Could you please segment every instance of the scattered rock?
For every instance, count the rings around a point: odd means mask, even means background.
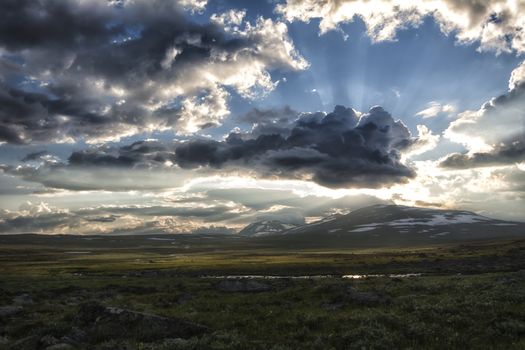
[[[65,336],[64,336],[59,340],[64,343],[69,343],[76,344],[85,342],[87,338],[87,336],[86,332],[77,327],[72,327],[70,332]]]
[[[59,343],[45,348],[45,350],[72,350],[76,349],[75,347],[69,344],[65,343]]]
[[[18,340],[11,345],[8,349],[11,350],[19,350],[38,349],[39,337],[35,335],[33,335]]]
[[[162,345],[167,348],[172,348],[174,349],[183,348],[188,344],[189,340],[184,339],[180,338],[168,338],[163,340]]]
[[[0,318],[10,317],[20,313],[24,310],[23,309],[21,306],[4,306],[0,307]]]
[[[9,339],[5,336],[0,336],[0,348],[2,348],[2,347],[7,345],[9,343]]]
[[[336,302],[332,303],[326,303],[322,305],[323,308],[328,311],[335,311],[340,309],[344,307],[345,304],[342,302]]]
[[[59,340],[53,336],[49,335],[44,335],[46,336],[41,337],[39,342],[43,347],[47,347],[58,344],[59,342]]]
[[[390,302],[390,298],[386,296],[372,292],[364,292],[358,291],[352,287],[347,287],[347,295],[352,301],[362,305],[371,305],[382,304]]]
[[[107,286],[106,285],[107,290],[113,291],[118,293],[119,294],[127,293],[129,294],[140,295],[144,295],[156,293],[159,291],[156,287],[133,286],[123,286],[111,284]]]
[[[74,322],[85,329],[88,335],[96,334],[97,338],[110,339],[128,339],[131,337],[140,341],[156,340],[169,337],[174,337],[187,338],[203,334],[210,330],[206,327],[180,318],[168,317],[142,312],[112,307],[106,307],[96,302],[82,304]]]
[[[13,303],[17,305],[33,305],[34,303],[33,299],[31,298],[29,294],[25,293],[24,294],[18,295],[13,298]]]
[[[177,303],[180,305],[186,304],[187,303],[193,299],[193,296],[191,294],[187,293],[183,293],[177,300]]]
[[[271,290],[271,286],[268,284],[248,279],[243,279],[241,280],[223,280],[217,284],[217,288],[221,291],[226,292],[265,292]]]

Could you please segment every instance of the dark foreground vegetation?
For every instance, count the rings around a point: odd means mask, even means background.
[[[221,244],[129,238],[85,240],[56,237],[52,239],[3,236],[0,243],[0,349],[323,349],[525,349],[525,241],[479,242],[471,244],[405,248],[300,250],[259,247],[239,243]],[[349,274],[401,274],[416,273],[421,276],[377,276],[354,279],[340,277]],[[222,275],[277,275],[290,277],[277,279],[259,278],[227,279]],[[332,275],[313,278],[291,278],[311,275]]]

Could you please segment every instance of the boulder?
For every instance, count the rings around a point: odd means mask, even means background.
[[[22,312],[23,310],[24,309],[20,306],[17,306],[14,305],[10,306],[1,306],[0,309],[0,318],[4,318],[13,316],[18,314]]]
[[[72,350],[76,349],[75,347],[69,344],[65,343],[59,343],[45,348],[45,350]]]
[[[98,339],[133,339],[141,341],[147,341],[156,340],[169,337],[188,338],[206,333],[210,330],[203,325],[197,324],[181,318],[170,317],[166,317],[149,313],[113,307],[107,307],[96,302],[91,302],[81,305],[76,317],[74,321],[78,327],[83,329],[87,334],[89,339],[94,336]]]
[[[351,301],[363,305],[369,305],[384,304],[390,302],[390,298],[384,295],[372,292],[365,292],[359,291],[352,287],[347,287],[347,295]]]
[[[17,305],[33,305],[34,303],[33,299],[31,298],[29,294],[26,293],[15,296],[13,299],[13,303]]]
[[[13,343],[12,343],[10,347],[7,348],[10,350],[19,350],[38,349],[39,337],[35,335],[32,335],[18,340]]]
[[[46,336],[41,337],[39,342],[41,346],[46,347],[46,348],[50,346],[55,345],[59,343],[59,340],[53,336],[49,335],[44,335]]]

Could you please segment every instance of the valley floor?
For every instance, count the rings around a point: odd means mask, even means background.
[[[281,250],[243,246],[212,248],[214,244],[204,247],[155,243],[133,246],[98,244],[57,243],[59,239],[30,244],[19,238],[0,241],[0,349],[324,349],[525,349],[525,241],[483,242],[472,244],[366,250]],[[329,275],[322,278],[215,278],[224,275],[304,276]],[[340,276],[363,274],[381,275],[419,273],[419,277],[385,276],[351,279]]]

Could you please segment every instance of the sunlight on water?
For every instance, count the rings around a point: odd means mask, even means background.
[[[406,274],[363,274],[341,275],[300,275],[296,276],[284,275],[216,275],[211,275],[201,276],[201,278],[222,279],[314,279],[333,278],[356,279],[375,278],[379,277],[398,278],[402,278],[419,277],[423,275],[420,273],[408,273]]]

